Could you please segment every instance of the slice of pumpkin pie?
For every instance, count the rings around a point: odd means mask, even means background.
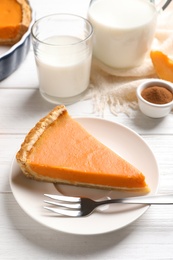
[[[40,181],[45,181],[55,183],[63,183],[73,185],[77,185],[89,187],[130,190],[136,190],[148,193],[149,189],[145,181],[145,177],[141,172],[128,162],[97,140],[90,134],[76,121],[70,117],[64,105],[56,107],[45,117],[39,121],[33,129],[29,132],[16,156],[16,158],[23,172],[28,177]]]

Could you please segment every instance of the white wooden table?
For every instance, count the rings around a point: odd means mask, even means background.
[[[17,71],[8,78],[0,83],[0,259],[43,259],[116,259],[173,259],[173,206],[151,206],[144,215],[130,225],[120,230],[105,234],[90,236],[80,236],[54,231],[47,228],[36,222],[23,212],[16,202],[10,189],[9,180],[10,169],[13,158],[25,135],[41,117],[45,115],[54,105],[48,103],[41,98],[38,89],[38,82],[32,49],[26,59]],[[111,114],[107,108],[104,115],[104,118],[121,123],[139,133],[149,145],[156,157],[160,172],[160,178],[159,193],[173,192],[173,115],[171,114],[164,118],[154,120],[146,117],[138,111],[131,117],[121,114],[117,117]],[[85,16],[89,1],[71,0],[33,0],[37,18],[46,14],[58,12],[69,12]],[[92,112],[92,105],[90,99],[68,106],[68,110],[71,115],[80,116],[90,115],[95,116]]]

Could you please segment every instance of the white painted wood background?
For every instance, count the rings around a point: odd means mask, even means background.
[[[38,91],[38,83],[32,49],[25,61],[17,71],[7,79],[0,83],[0,259],[15,259],[19,260],[28,259],[39,259],[43,260],[54,259],[126,259],[173,259],[173,206],[151,206],[144,215],[132,224],[118,231],[102,235],[88,236],[77,236],[53,231],[37,223],[24,213],[15,201],[9,185],[9,177],[10,169],[13,158],[25,135],[36,122],[50,110],[53,106],[42,99]],[[158,162],[160,173],[160,180],[159,193],[173,192],[173,113],[164,118],[155,120],[145,117],[138,111],[131,117],[122,114],[117,117],[113,116],[106,110],[104,117],[113,121],[122,123],[134,130],[141,135],[148,144],[154,153]],[[85,16],[89,1],[83,0],[31,0],[36,11],[36,18],[49,13],[62,12],[67,12],[79,14]],[[86,115],[95,116],[92,112],[92,108],[91,101],[89,100],[70,105],[68,109],[71,115]]]

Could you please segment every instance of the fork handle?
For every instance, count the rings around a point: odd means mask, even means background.
[[[163,195],[146,196],[135,197],[120,199],[113,199],[102,201],[97,201],[99,207],[99,205],[108,204],[117,203],[134,204],[146,204],[151,205],[149,204],[156,205],[169,205],[173,204],[173,194],[161,194]]]

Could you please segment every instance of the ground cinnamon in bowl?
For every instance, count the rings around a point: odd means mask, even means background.
[[[171,102],[173,99],[173,95],[171,91],[164,87],[158,86],[153,86],[143,89],[143,91],[141,92],[141,96],[147,101],[151,103],[158,104],[165,104]]]
[[[141,83],[137,88],[136,93],[138,101],[139,107],[139,108],[143,114],[152,118],[160,118],[165,116],[169,114],[173,108],[173,84],[170,82],[164,80],[158,79],[151,79]]]

